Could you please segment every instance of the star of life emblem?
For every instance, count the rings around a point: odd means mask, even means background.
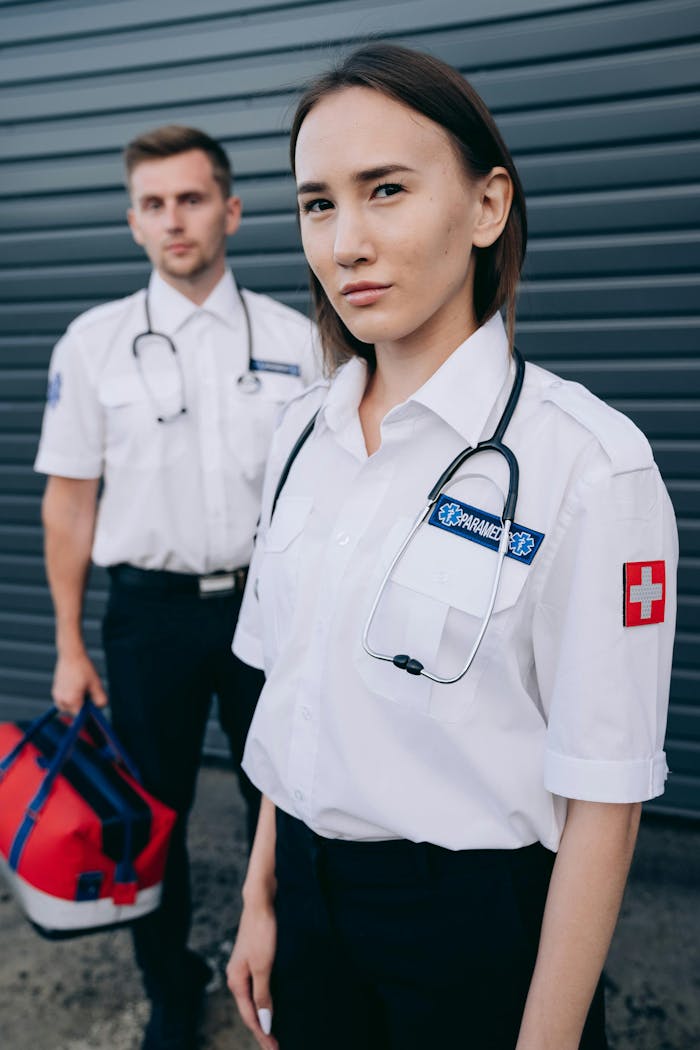
[[[509,547],[510,552],[519,557],[525,557],[529,555],[535,546],[535,541],[529,533],[519,531],[510,534]]]
[[[439,509],[438,514],[438,519],[443,525],[450,526],[458,526],[461,516],[463,512],[459,504],[452,502],[443,504]]]
[[[664,622],[666,589],[665,570],[665,561],[657,560],[648,562],[631,562],[623,564],[623,585],[624,589],[623,624],[628,627]]]

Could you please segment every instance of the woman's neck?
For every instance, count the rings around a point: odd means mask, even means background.
[[[474,319],[466,328],[463,322],[454,326],[454,330],[431,334],[427,332],[416,333],[404,340],[375,344],[376,368],[370,375],[359,409],[360,420],[369,456],[378,449],[380,442],[380,428],[383,418],[393,407],[404,402],[423,386],[451,355],[477,328],[477,324]]]

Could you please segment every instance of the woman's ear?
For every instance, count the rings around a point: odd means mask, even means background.
[[[480,206],[473,234],[473,245],[482,248],[488,247],[494,243],[503,231],[509,215],[513,197],[513,186],[511,177],[504,167],[494,167],[488,175],[479,180]]]

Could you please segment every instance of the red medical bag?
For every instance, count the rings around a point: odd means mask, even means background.
[[[175,812],[147,793],[103,714],[88,700],[72,722],[51,709],[29,726],[7,723],[0,725],[0,866],[32,924],[47,937],[63,937],[133,920],[155,909],[159,903],[170,835],[176,818]]]

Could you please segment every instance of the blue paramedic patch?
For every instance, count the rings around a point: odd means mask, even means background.
[[[49,377],[47,387],[46,401],[50,407],[55,408],[60,399],[62,384],[62,377],[60,372],[56,372],[54,375]]]
[[[502,531],[502,525],[500,517],[461,502],[443,493],[439,498],[429,519],[429,524],[497,551]],[[511,529],[509,547],[506,556],[525,564],[531,564],[544,538],[544,534],[513,522]]]

